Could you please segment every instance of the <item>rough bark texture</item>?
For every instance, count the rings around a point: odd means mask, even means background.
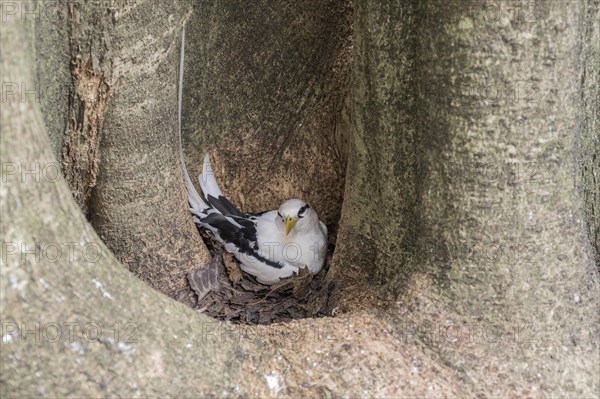
[[[63,167],[73,195],[104,241],[122,263],[155,288],[171,296],[187,288],[186,273],[208,262],[208,254],[189,217],[181,188],[182,176],[177,160],[176,65],[178,56],[180,27],[184,17],[191,9],[177,2],[136,2],[110,3],[101,1],[86,4],[65,2],[62,7],[51,5],[43,13],[61,14],[66,8],[70,39],[68,43],[73,84],[66,111],[68,118],[64,135],[59,141]],[[57,67],[46,62],[39,69],[43,80],[50,80]],[[44,24],[39,26],[38,37],[53,37],[54,24]],[[45,114],[55,111],[52,104],[46,104]],[[55,130],[65,126],[55,123],[49,126]],[[57,52],[49,44],[46,51]],[[55,38],[54,44],[64,43]]]
[[[2,397],[62,396],[181,397],[229,396],[470,397],[478,396],[595,397],[599,392],[598,274],[586,236],[582,193],[595,193],[589,182],[593,133],[594,83],[577,72],[597,68],[597,51],[578,39],[598,36],[592,4],[553,2],[537,3],[534,21],[519,21],[506,10],[490,9],[490,3],[356,2],[352,92],[344,119],[352,117],[353,141],[349,155],[340,232],[333,267],[340,288],[336,316],[268,326],[244,327],[213,321],[147,287],[117,261],[145,268],[139,273],[167,293],[174,287],[160,265],[180,266],[196,263],[191,252],[177,252],[179,247],[197,250],[186,210],[174,143],[178,33],[191,8],[166,7],[163,2],[116,3],[112,38],[114,93],[106,114],[100,148],[100,172],[92,203],[95,224],[107,247],[80,211],[65,180],[28,172],[54,162],[67,121],[42,112],[68,110],[63,98],[54,105],[11,97],[2,103],[2,146],[0,309],[2,324],[0,391]],[[233,170],[244,178],[228,175],[231,149],[244,131],[235,115],[237,82],[224,78],[217,100],[201,111],[216,131],[204,131],[191,105],[186,114],[196,155],[212,143],[217,143],[217,174],[249,209],[268,204],[267,199],[243,200],[233,183],[249,184],[252,172]],[[218,32],[190,39],[194,60],[211,40],[244,54],[239,48],[266,23],[272,31],[278,16],[303,12],[284,2],[265,20],[252,5],[246,13],[205,2],[195,11],[215,18],[188,27]],[[17,16],[0,25],[2,80],[35,86],[34,46],[63,61],[64,52],[47,49],[44,40],[52,43],[51,21],[37,25],[38,35]],[[253,83],[251,91],[259,117],[267,118],[270,98],[288,106],[294,101],[261,93]],[[199,83],[221,69],[229,76],[226,48],[209,48],[220,56],[199,73]],[[41,79],[72,79],[59,65],[38,61]],[[282,51],[295,41],[278,38],[264,47]],[[306,110],[317,110],[320,97],[306,96]],[[261,148],[261,134],[249,129],[252,147]],[[307,24],[329,13],[321,11],[299,20]],[[235,22],[243,29],[228,37],[226,27]],[[578,159],[573,156],[579,131],[582,144]],[[292,120],[299,115],[287,109],[277,114]],[[297,130],[289,139],[314,135]],[[317,35],[333,53],[339,48]],[[274,71],[295,72],[275,63]],[[223,137],[237,123],[232,139]],[[315,201],[328,202],[320,190]],[[87,20],[90,29],[104,29]],[[287,130],[295,124],[282,118]],[[400,294],[383,298],[380,292]]]
[[[69,101],[73,88],[73,77],[71,73],[71,52],[70,41],[73,25],[69,15],[69,8],[62,2],[37,2],[40,17],[36,24],[36,30],[41,33],[36,35],[35,45],[36,81],[40,90],[40,97],[39,101],[45,123],[55,157],[58,161],[62,160],[64,138],[69,118]]]
[[[581,31],[581,44],[580,73],[582,97],[580,115],[581,133],[579,138],[578,159],[580,163],[581,180],[584,202],[584,208],[589,238],[595,253],[596,263],[600,271],[600,125],[599,121],[600,109],[600,13],[597,1],[584,1],[583,9],[584,15]]]
[[[350,154],[340,231],[332,268],[338,281],[354,274],[353,267],[368,271],[391,291],[402,295],[398,325],[424,327],[420,332],[446,365],[455,369],[459,377],[493,396],[502,396],[506,386],[498,385],[511,367],[527,371],[509,378],[516,395],[565,389],[582,396],[590,386],[598,387],[598,379],[580,367],[586,362],[588,370],[598,370],[597,349],[598,276],[593,267],[593,256],[585,236],[582,203],[577,187],[581,172],[573,154],[580,127],[579,113],[581,88],[578,71],[580,28],[587,14],[580,3],[536,2],[534,12],[524,7],[518,17],[512,11],[469,2],[384,3],[367,1],[354,3],[354,145]],[[495,345],[473,345],[473,336],[463,336],[454,347],[432,336],[432,331],[446,324],[460,328],[487,323],[513,340],[502,341],[502,351]],[[558,379],[551,381],[542,377],[551,373]],[[342,290],[341,298],[351,296],[350,290]],[[535,338],[523,342],[523,336]]]
[[[103,124],[112,92],[110,87],[113,83],[111,64],[112,60],[110,41],[113,13],[102,6],[82,7],[75,3],[69,3],[67,7],[68,11],[70,56],[71,64],[72,85],[69,96],[67,125],[62,144],[62,166],[65,177],[77,202],[86,216],[90,214],[90,202],[99,171],[100,155],[99,151]],[[94,21],[93,26],[102,28],[90,30],[87,21]]]
[[[232,346],[216,342],[216,338],[189,335],[191,331],[201,331],[209,320],[186,307],[154,291],[123,268],[104,245],[80,211],[63,179],[56,180],[40,174],[7,173],[3,166],[1,198],[2,202],[2,254],[0,311],[2,315],[1,397],[76,396],[90,397],[109,396],[163,396],[166,392],[178,396],[207,394],[235,378],[235,364],[227,365],[222,359],[236,357],[230,351]],[[2,142],[0,155],[4,165],[18,164],[29,170],[55,162],[38,103],[14,97],[2,104]],[[1,25],[3,80],[34,84],[34,51],[32,25],[11,19]],[[12,325],[38,332],[21,337],[6,335]],[[94,329],[88,336],[80,328],[87,325]],[[63,335],[53,343],[57,325]],[[183,374],[175,364],[186,368],[190,371]]]
[[[184,123],[191,170],[197,176],[201,167],[203,154],[210,149],[214,162],[214,172],[225,194],[245,211],[261,211],[277,208],[286,198],[302,198],[311,204],[328,225],[337,222],[341,208],[346,158],[344,150],[349,136],[343,126],[337,123],[348,87],[351,46],[351,5],[349,1],[301,0],[266,0],[251,2],[235,0],[226,2],[194,1],[194,13],[187,25],[186,61],[184,91],[185,114]]]

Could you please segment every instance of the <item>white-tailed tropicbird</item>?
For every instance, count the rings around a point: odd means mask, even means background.
[[[188,173],[183,155],[181,134],[183,73],[185,33],[185,28],[182,33],[178,100],[179,138],[180,157],[188,199],[194,222],[203,228],[240,261],[242,270],[254,276],[261,283],[271,285],[306,267],[315,275],[321,270],[326,259],[327,241],[327,230],[325,224],[319,220],[317,213],[306,203],[299,199],[291,199],[286,201],[276,210],[257,213],[243,213],[238,209],[224,196],[215,179],[208,154],[205,155],[203,169],[198,178],[204,198],[200,196],[193,184]]]

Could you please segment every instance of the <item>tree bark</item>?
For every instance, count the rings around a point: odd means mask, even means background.
[[[110,98],[100,133],[98,178],[90,203],[93,226],[87,221],[64,178],[48,172],[62,151],[72,112],[67,98],[37,98],[3,92],[0,157],[2,161],[0,311],[2,316],[1,397],[63,396],[182,397],[215,396],[453,396],[592,396],[599,390],[598,273],[586,233],[595,216],[594,158],[597,48],[589,40],[598,36],[597,6],[592,3],[539,2],[528,22],[498,3],[355,1],[351,92],[344,110],[343,71],[317,77],[341,59],[348,45],[346,8],[322,3],[278,3],[262,13],[260,6],[203,2],[192,6],[141,1],[116,4],[105,21],[102,3],[82,3],[78,31],[89,39],[101,32],[109,38],[108,61],[93,73],[109,77]],[[235,200],[250,210],[275,206],[279,200],[318,184],[331,185],[306,194],[334,222],[342,185],[332,185],[335,176],[345,176],[342,216],[330,277],[338,286],[334,317],[263,326],[242,327],[211,320],[151,289],[121,266],[121,261],[164,293],[179,289],[185,269],[203,262],[204,249],[188,217],[174,141],[178,37],[185,19],[190,32],[188,65],[187,84],[186,125],[195,158],[212,145],[218,177]],[[64,64],[74,53],[60,33],[70,21],[67,5],[51,5],[47,21],[24,23],[10,11],[0,26],[2,81],[27,84],[67,79],[71,96],[78,81]],[[343,122],[351,118],[352,128],[347,170],[338,171],[346,157],[328,159],[344,144],[335,138],[335,126],[349,134]],[[311,153],[324,162],[325,178],[318,179],[316,164],[307,166],[309,181],[300,180],[301,162]],[[272,188],[264,197],[247,188],[265,177],[265,186],[284,178],[291,186]],[[236,72],[236,60],[257,60]],[[269,166],[254,167],[280,152]],[[247,169],[238,170],[240,159],[248,162]]]
[[[351,47],[351,5],[349,1],[301,0],[263,0],[250,3],[236,0],[227,2],[195,1],[193,13],[187,25],[186,59],[184,89],[184,136],[188,149],[190,170],[194,176],[200,172],[204,152],[211,151],[214,173],[225,194],[245,211],[261,211],[275,209],[288,198],[301,198],[310,203],[329,226],[338,222],[341,207],[349,132],[339,117],[348,88]]]
[[[67,115],[66,122],[57,117],[46,118],[49,131],[74,197],[103,240],[120,261],[139,277],[161,292],[172,296],[188,291],[187,273],[207,263],[209,255],[190,218],[182,186],[181,168],[178,162],[177,117],[177,65],[181,25],[191,9],[187,4],[160,2],[138,2],[124,5],[110,4],[101,1],[88,3],[66,2],[59,4],[42,3],[40,24],[36,24],[39,52],[49,55],[38,60],[38,76],[43,85],[51,89],[42,103],[46,115]],[[61,85],[52,80],[65,78],[64,65],[70,66],[70,79]],[[61,87],[66,95],[55,100],[56,87]]]
[[[504,395],[498,379],[481,373],[481,358],[501,366],[528,364],[528,372],[510,377],[510,382],[522,387],[545,372],[556,373],[556,382],[543,381],[544,390],[585,389],[586,384],[571,372],[558,377],[562,370],[576,370],[584,352],[589,356],[597,350],[598,274],[594,271],[593,253],[586,237],[582,198],[578,189],[583,171],[573,154],[577,153],[586,165],[597,162],[577,150],[576,143],[582,133],[590,147],[590,119],[597,119],[589,105],[580,118],[581,96],[589,99],[598,94],[587,81],[582,87],[580,68],[594,69],[593,64],[580,65],[582,25],[588,29],[585,37],[591,37],[589,18],[598,13],[572,2],[544,2],[507,11],[504,3],[493,4],[470,2],[407,2],[395,3],[368,1],[355,3],[353,112],[354,116],[354,140],[346,176],[346,189],[331,279],[339,282],[356,276],[353,268],[365,269],[378,282],[402,297],[398,326],[457,326],[464,332],[454,347],[434,338],[427,327],[418,332],[438,354],[442,362],[455,369],[460,376],[491,396]],[[465,326],[482,327],[481,322],[515,338],[500,350],[494,345],[473,345],[473,332],[465,335]],[[588,192],[598,192],[588,180],[585,187]],[[342,288],[339,298],[347,298],[352,294]],[[587,49],[588,62],[598,62]],[[595,359],[588,367],[598,370]],[[523,344],[523,336],[535,338]]]
[[[97,397],[102,396],[164,396],[167,392],[174,396],[203,395],[217,390],[235,378],[236,364],[226,365],[223,359],[234,358],[233,345],[218,342],[218,337],[191,333],[205,331],[212,321],[151,289],[123,268],[94,231],[71,196],[69,188],[61,177],[45,171],[56,162],[36,97],[12,95],[2,101],[2,141],[0,156],[2,161],[2,246],[1,289],[2,338],[0,395],[4,397],[71,396]],[[1,24],[3,82],[21,82],[34,88],[34,36],[31,23],[22,23],[18,15]],[[179,366],[188,369],[183,374]]]
[[[600,111],[600,85],[599,81],[600,59],[600,31],[597,22],[600,17],[598,6],[596,2],[586,0],[583,4],[583,20],[581,38],[580,76],[582,97],[580,115],[580,127],[581,133],[578,139],[578,156],[581,186],[584,202],[584,210],[587,227],[588,235],[592,245],[598,269],[600,270],[600,127],[598,115]]]

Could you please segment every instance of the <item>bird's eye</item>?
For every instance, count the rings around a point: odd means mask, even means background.
[[[298,217],[301,218],[302,218],[305,211],[309,208],[308,204],[306,205],[301,208],[300,209],[298,213]]]

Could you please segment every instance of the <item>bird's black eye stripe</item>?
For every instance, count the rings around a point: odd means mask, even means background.
[[[303,217],[303,213],[309,208],[309,206],[307,203],[305,206],[301,207],[298,213],[298,217],[301,218]]]
[[[282,218],[282,216],[278,211],[277,213],[280,218]]]

